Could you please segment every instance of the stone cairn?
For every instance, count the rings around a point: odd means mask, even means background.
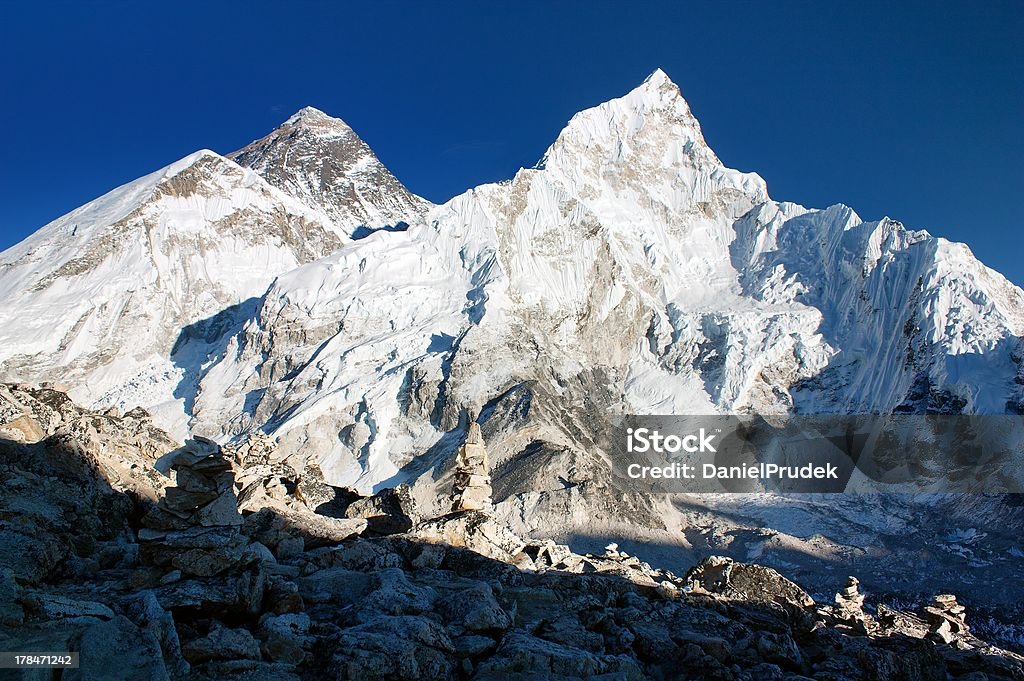
[[[491,479],[489,475],[489,462],[479,424],[473,421],[470,425],[466,440],[457,453],[453,487],[453,500],[452,511],[482,510],[487,511],[491,510]]]
[[[237,508],[237,499],[234,488],[234,473],[231,462],[222,456],[220,448],[215,442],[201,438],[188,441],[172,462],[171,467],[176,473],[176,486],[168,488],[156,507],[144,516],[139,534],[140,557],[148,564],[199,577],[212,576],[240,563],[248,541],[241,532],[242,518]]]
[[[845,586],[835,597],[837,619],[863,633],[868,633],[869,629],[873,628],[869,616],[863,611],[864,595],[859,592],[859,580],[853,576],[849,576]]]
[[[923,609],[930,626],[929,637],[948,644],[961,635],[966,635],[970,630],[966,623],[965,608],[958,603],[955,595],[947,594],[942,594],[934,597],[931,603]]]

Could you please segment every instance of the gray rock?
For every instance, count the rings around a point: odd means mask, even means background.
[[[237,574],[224,575],[211,579],[194,579],[161,586],[156,589],[157,597],[162,607],[169,610],[184,608],[199,608],[218,613],[226,612],[234,614],[255,614],[261,611],[267,579],[265,573],[260,570],[250,568]]]
[[[237,549],[225,548],[215,548],[211,549],[192,549],[181,552],[173,557],[171,564],[183,573],[199,577],[210,577],[221,573],[238,564],[241,558],[241,553]]]
[[[162,653],[158,640],[152,632],[141,629],[124,616],[116,616],[111,620],[93,625],[84,631],[79,642],[80,664],[78,669],[66,669],[61,678],[66,681],[168,681],[169,677],[163,661]]]
[[[128,600],[125,604],[125,610],[128,617],[145,632],[152,633],[158,641],[163,655],[165,666],[172,678],[185,679],[190,671],[190,665],[183,657],[179,638],[172,615],[161,607],[154,591],[143,591]]]
[[[477,657],[486,653],[492,652],[497,646],[496,641],[490,637],[472,634],[455,637],[451,640],[455,650],[456,657]]]
[[[514,562],[513,558],[525,548],[526,543],[505,525],[483,511],[464,511],[421,522],[411,533],[414,537],[429,543],[438,543],[450,546],[468,548],[482,555],[508,563]]]
[[[209,678],[219,681],[300,681],[301,677],[296,672],[294,665],[285,663],[265,662],[253,660],[233,660],[231,661],[215,661],[205,664],[204,670]]]
[[[434,589],[412,583],[405,572],[397,568],[387,568],[376,573],[376,588],[358,603],[359,616],[365,620],[373,618],[380,614],[393,615],[416,615],[432,611],[437,594]]]
[[[480,663],[477,673],[482,676],[521,673],[529,674],[533,679],[552,674],[580,678],[591,678],[607,671],[607,667],[597,655],[533,637],[519,629],[508,632],[494,655]]]
[[[271,575],[268,580],[264,603],[271,613],[276,614],[297,613],[305,610],[305,603],[299,591],[298,585],[281,576]]]
[[[197,664],[213,660],[260,659],[260,648],[259,643],[248,630],[240,628],[234,629],[215,624],[206,636],[186,643],[182,648],[183,655],[190,663]]]
[[[306,556],[309,560],[313,571],[320,568],[339,567],[357,571],[367,572],[394,567],[400,568],[405,566],[404,556],[386,543],[362,540],[357,540],[338,547],[326,547],[319,551],[307,552]]]
[[[455,668],[453,657],[454,647],[442,627],[427,619],[420,617],[393,617],[383,616],[361,625],[344,630],[338,638],[336,650],[328,671],[333,678],[356,681],[378,679],[382,681],[392,679],[414,681],[422,679],[451,679]]]
[[[316,511],[321,507],[329,504],[334,501],[336,494],[333,488],[325,482],[319,465],[310,462],[304,469],[296,485],[296,495],[311,511]]]
[[[731,558],[720,556],[710,556],[691,568],[686,574],[685,581],[690,589],[701,590],[727,597],[780,610],[802,629],[810,629],[814,623],[815,602],[803,589],[774,570],[764,566],[734,562]]]
[[[302,537],[296,536],[290,536],[281,540],[276,547],[276,555],[279,560],[287,560],[292,559],[302,554],[305,548],[305,543]]]
[[[363,599],[376,588],[376,580],[369,574],[338,567],[320,570],[297,579],[298,591],[305,600],[321,602],[332,601],[341,605],[351,605]]]
[[[30,584],[38,583],[54,572],[71,551],[66,541],[51,535],[43,526],[25,527],[26,533],[21,533],[10,527],[0,527],[0,569],[4,569],[21,581]]]
[[[225,493],[212,502],[199,509],[196,514],[196,518],[199,524],[207,527],[236,526],[242,524],[242,518],[237,507],[237,499],[233,493]]]
[[[293,613],[280,615],[265,615],[260,621],[258,636],[262,643],[261,650],[266,657],[273,661],[300,664],[306,656],[305,650],[311,646],[314,640],[309,634],[311,623],[309,616],[303,613],[299,614]]]
[[[18,626],[24,621],[24,610],[20,602],[22,590],[15,581],[12,573],[6,569],[0,571],[0,626]]]
[[[181,570],[173,570],[160,578],[160,584],[170,584],[178,581],[182,579],[183,574]]]
[[[360,518],[368,520],[367,533],[374,535],[385,535],[401,533],[410,530],[419,519],[415,503],[408,488],[404,486],[386,489],[370,497],[359,499],[349,504],[345,511],[345,517],[353,519]]]
[[[598,653],[604,652],[605,644],[605,639],[600,633],[587,630],[579,621],[574,613],[566,613],[561,615],[553,614],[551,618],[545,620],[535,633],[540,638],[571,647]],[[627,629],[624,631],[620,629],[617,633],[619,638],[626,637],[623,648],[627,647],[636,636]]]
[[[84,617],[92,617],[102,619],[110,619],[114,618],[114,612],[104,604],[92,601],[78,600],[62,596],[50,594],[37,594],[32,597],[39,611],[40,615],[48,619],[62,619]]]
[[[447,594],[439,602],[440,611],[452,622],[460,625],[470,632],[501,632],[512,626],[512,619],[499,605],[490,586],[483,582],[476,582],[471,586],[459,589]]]
[[[244,563],[258,562],[267,565],[272,565],[278,562],[271,550],[266,546],[258,542],[253,542],[246,547],[241,556],[241,561]]]

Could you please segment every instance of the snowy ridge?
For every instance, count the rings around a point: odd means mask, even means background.
[[[602,423],[615,413],[1024,412],[1024,293],[975,259],[968,249],[886,219],[865,223],[846,205],[817,210],[771,200],[760,176],[726,168],[705,142],[698,122],[675,84],[659,69],[631,93],[574,115],[535,168],[522,170],[505,183],[482,185],[436,207],[408,192],[346,124],[313,108],[303,109],[267,136],[226,159],[206,151],[120,189],[53,223],[0,257],[0,281],[17,293],[0,308],[3,377],[16,380],[56,379],[68,383],[91,403],[162,405],[197,433],[226,439],[261,430],[274,434],[297,471],[314,459],[332,483],[368,490],[413,480],[426,498],[443,479],[445,462],[469,417],[481,419],[495,465],[508,473],[503,499],[509,516],[566,512],[583,524],[588,516],[584,484],[610,485],[595,442]],[[657,522],[649,499],[628,510],[638,523]]]
[[[263,293],[272,277],[339,248],[345,235],[315,212],[266,183],[260,176],[213,152],[204,149],[146,177],[115,190],[56,221],[1,256],[0,284],[11,293],[0,307],[0,356],[3,376],[15,380],[48,380],[68,385],[76,398],[87,404],[130,406],[141,403],[167,412],[168,423],[181,435],[184,415],[172,394],[185,369],[174,366],[171,351],[183,327]]]
[[[574,116],[536,169],[520,171],[510,182],[480,186],[429,212],[425,225],[404,233],[380,234],[278,279],[202,381],[193,425],[205,434],[233,436],[257,427],[272,431],[290,449],[313,452],[333,483],[370,489],[414,477],[419,454],[444,443],[443,433],[512,399],[529,401],[528,419],[488,436],[498,461],[515,459],[531,441],[580,452],[592,447],[584,412],[685,413],[934,410],[1003,413],[1015,390],[1012,349],[1021,332],[1021,292],[960,249],[889,220],[865,224],[845,205],[821,211],[771,201],[759,176],[726,169],[704,142],[697,122],[674,84],[658,71],[632,93]]]

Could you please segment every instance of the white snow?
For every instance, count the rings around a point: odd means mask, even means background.
[[[761,177],[727,168],[706,144],[696,119],[675,85],[659,69],[631,93],[573,116],[535,169],[522,170],[506,183],[482,185],[434,208],[404,190],[347,125],[310,107],[234,156],[250,169],[205,150],[109,194],[51,224],[0,256],[0,285],[13,293],[0,304],[0,360],[5,377],[18,378],[30,361],[70,384],[88,402],[154,405],[160,418],[224,439],[262,428],[280,437],[283,449],[316,456],[331,482],[367,490],[411,477],[402,467],[434,446],[463,410],[473,413],[515,385],[526,383],[547,401],[533,406],[543,417],[530,436],[582,449],[587,445],[567,422],[595,408],[639,413],[853,412],[893,410],[925,376],[932,389],[959,396],[970,413],[1001,413],[1016,394],[1014,354],[1024,333],[1024,293],[975,259],[968,249],[885,220],[865,222],[843,204],[818,211],[770,199]],[[253,297],[218,333],[195,341],[176,366],[168,356],[179,329]],[[281,213],[301,218],[311,234],[337,238],[337,251],[310,255],[272,227]],[[157,188],[200,161],[208,165],[202,195],[157,196]],[[343,164],[331,191],[323,191],[317,164],[322,153]],[[57,272],[103,239],[113,241],[79,273]],[[356,227],[395,224],[399,219],[412,225],[404,232],[379,231],[357,241],[348,239]],[[243,210],[263,217],[226,230],[217,223]],[[182,413],[183,391],[195,399],[189,414]],[[130,229],[113,229],[135,212]]]

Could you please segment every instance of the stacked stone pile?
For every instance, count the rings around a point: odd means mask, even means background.
[[[865,596],[859,592],[859,580],[853,576],[849,576],[846,584],[842,590],[835,595],[835,603],[834,616],[842,623],[850,627],[859,633],[866,634],[877,628],[873,619],[863,610]]]
[[[836,594],[835,599],[837,606],[837,611],[852,618],[856,618],[863,617],[863,610],[864,596],[858,592],[859,580],[853,576],[849,576],[846,585],[840,592]]]
[[[955,595],[947,594],[942,594],[934,597],[931,603],[923,609],[930,628],[929,637],[947,644],[953,642],[956,638],[969,634],[969,628],[966,623],[965,608],[958,603]]]
[[[139,534],[141,559],[147,564],[179,570],[185,575],[211,577],[241,563],[249,542],[241,532],[242,516],[238,511],[234,483],[235,475],[231,462],[223,457],[217,444],[205,439],[189,440],[170,465],[176,474],[176,486],[169,488],[156,507],[144,516]]]
[[[474,422],[470,424],[465,443],[460,447],[457,454],[453,488],[453,511],[489,511],[491,507],[491,495],[492,491],[488,457],[479,424]]]

